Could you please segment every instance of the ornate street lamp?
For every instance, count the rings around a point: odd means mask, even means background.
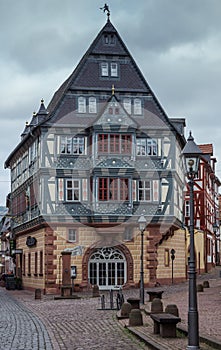
[[[196,278],[195,248],[194,237],[194,178],[197,176],[199,168],[199,164],[202,153],[198,146],[196,144],[190,132],[187,142],[182,152],[182,156],[184,161],[185,170],[185,174],[188,179],[189,188],[190,192],[190,224],[189,228],[190,236],[190,250],[189,269],[188,273],[189,277],[189,297],[188,320],[188,345],[187,349],[192,350],[200,349],[199,346],[199,325],[198,316],[197,301]]]
[[[144,304],[144,278],[143,261],[143,249],[144,233],[146,226],[147,222],[144,216],[145,215],[141,215],[139,219],[138,218],[139,229],[141,233],[141,246],[140,263],[140,300],[141,304]]]

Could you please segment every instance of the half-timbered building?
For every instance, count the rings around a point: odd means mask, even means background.
[[[58,291],[61,283],[62,260],[61,253],[65,251],[71,252],[71,265],[76,273],[75,285],[83,289],[96,284],[101,289],[109,289],[115,286],[138,286],[140,279],[140,243],[141,237],[137,221],[142,214],[148,222],[144,235],[144,281],[145,285],[171,281],[170,249],[175,248],[176,258],[174,264],[174,280],[183,280],[186,276],[185,231],[182,227],[183,219],[183,196],[184,180],[181,161],[179,155],[185,143],[184,135],[185,119],[169,118],[157,99],[108,16],[106,23],[72,73],[54,95],[46,109],[43,99],[39,109],[22,133],[20,142],[6,160],[5,167],[11,170],[10,214],[13,220],[13,234],[16,240],[16,248],[23,253],[16,255],[16,272],[22,276],[24,288],[42,288],[46,293]]]
[[[204,272],[208,272],[211,268],[220,263],[220,249],[219,245],[220,229],[219,204],[219,191],[220,181],[216,175],[216,159],[213,155],[213,144],[200,144],[199,147],[202,153],[198,176],[195,180],[194,193],[194,216],[195,238],[196,268],[198,273]],[[185,223],[188,228],[189,225],[190,216],[189,203],[189,190],[187,184],[187,189],[185,197]],[[189,240],[188,238],[187,251],[188,249]]]

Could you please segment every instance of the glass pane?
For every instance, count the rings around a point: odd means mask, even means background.
[[[99,285],[101,286],[105,286],[106,284],[106,263],[99,263]]]
[[[110,286],[114,286],[116,284],[115,281],[115,263],[108,263],[108,285]]]

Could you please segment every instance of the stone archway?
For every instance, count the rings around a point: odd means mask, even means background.
[[[132,256],[129,250],[125,245],[124,246],[123,244],[112,247],[112,249],[121,252],[124,257],[125,257],[126,269],[126,280],[124,284],[125,285],[129,286],[134,285],[134,269]],[[86,251],[83,257],[82,262],[82,287],[86,286],[88,285],[89,271],[88,269],[90,257],[97,251],[98,251],[98,248],[91,248],[89,247]]]

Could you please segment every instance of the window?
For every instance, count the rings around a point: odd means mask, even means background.
[[[98,137],[98,153],[102,153],[123,154],[131,154],[131,142],[132,140],[131,135],[110,134],[99,134]]]
[[[101,65],[101,76],[104,77],[108,77],[110,75],[112,77],[118,77],[119,73],[118,75],[118,64],[115,62],[102,62]]]
[[[60,153],[70,154],[72,150],[72,139],[71,137],[63,136],[61,138]]]
[[[150,155],[157,155],[157,144],[156,140],[149,139],[148,141],[147,139],[147,154]]]
[[[74,137],[73,140],[73,154],[84,154],[85,149],[84,138],[82,137]]]
[[[139,156],[146,156],[148,155],[153,156],[157,156],[158,152],[157,143],[157,141],[153,139],[149,139],[144,138],[140,139],[137,139],[136,144],[136,154]]]
[[[76,230],[74,229],[69,229],[68,232],[68,241],[71,242],[76,242]]]
[[[43,274],[43,251],[40,251],[40,257],[39,261],[40,259],[39,264],[39,275],[42,276]]]
[[[69,201],[79,201],[80,199],[80,184],[79,180],[71,179],[67,179],[66,182],[66,200]]]
[[[28,274],[30,277],[31,273],[31,253],[28,253]]]
[[[118,75],[118,67],[117,63],[112,62],[111,65],[111,76],[113,77],[117,77]]]
[[[136,146],[136,154],[140,156],[143,155],[147,155],[147,150],[146,139],[137,139]]]
[[[37,276],[38,270],[38,252],[35,252],[35,259],[34,272],[35,276]]]
[[[148,180],[140,180],[139,182],[138,189],[139,197],[139,201],[150,201],[151,199],[151,182]]]
[[[96,98],[94,97],[89,97],[89,113],[97,113]]]
[[[123,100],[123,105],[128,114],[131,114],[131,99],[127,98],[126,98],[124,99]]]
[[[128,181],[128,179],[122,178],[99,178],[99,182],[98,195],[99,201],[109,201],[107,200],[116,201],[123,201],[128,200],[129,196]]]
[[[104,76],[108,76],[109,75],[108,72],[108,63],[107,62],[103,62],[101,65],[101,75]]]
[[[26,273],[26,256],[27,255],[23,254],[23,275],[27,274]]]
[[[134,114],[137,115],[141,115],[142,113],[141,99],[136,98],[135,100],[134,98]]]
[[[78,112],[81,113],[86,113],[86,98],[84,97],[79,97],[78,100]]]
[[[34,162],[37,157],[37,141],[36,141],[30,146],[29,151],[29,159],[30,163]]]
[[[61,136],[60,141],[60,153],[65,154],[85,154],[85,138],[83,137],[75,137],[65,136]]]

